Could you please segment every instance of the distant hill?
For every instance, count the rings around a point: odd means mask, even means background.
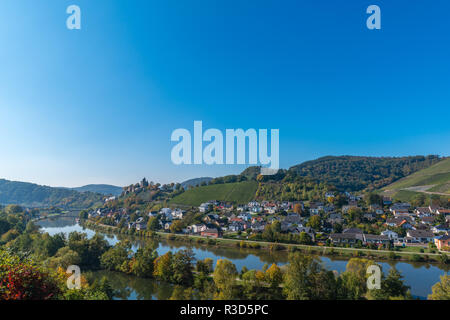
[[[56,188],[23,182],[11,181],[0,179],[0,204],[17,204],[29,207],[46,207],[55,206],[69,208],[85,208],[101,202],[103,197],[101,194],[89,192],[80,192],[65,188]]]
[[[249,180],[255,180],[260,173],[261,171],[261,167],[259,166],[252,166],[247,168],[239,175],[244,176]]]
[[[450,158],[447,158],[429,167],[416,172],[393,183],[387,186],[382,189],[385,194],[391,195],[395,196],[397,194],[404,197],[408,195],[413,195],[419,193],[445,195],[450,196]]]
[[[214,178],[208,177],[199,177],[201,178],[196,178],[187,180],[181,183],[182,187],[186,190],[187,190],[189,186],[194,186],[192,187],[199,186],[203,183],[203,182],[208,183]]]
[[[80,192],[90,192],[99,193],[105,195],[110,195],[117,196],[121,194],[123,189],[122,187],[104,184],[89,184],[91,185],[86,185],[81,187],[71,188],[73,190]]]
[[[309,177],[319,182],[325,182],[333,185],[341,191],[352,191],[375,190],[381,188],[422,169],[429,167],[437,163],[442,160],[439,156],[430,155],[432,156],[389,157],[373,157],[351,156],[327,156],[291,167],[290,170],[294,171],[301,176]]]
[[[259,184],[255,181],[243,181],[245,182],[240,182],[210,185],[193,188],[188,190],[172,199],[169,203],[176,204],[193,206],[197,206],[204,202],[211,200],[226,201],[238,203],[246,203],[253,199]]]

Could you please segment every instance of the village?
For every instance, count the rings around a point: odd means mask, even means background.
[[[125,229],[132,233],[141,233],[147,230],[178,234],[193,235],[210,238],[223,238],[249,240],[263,240],[268,241],[354,248],[385,249],[391,250],[397,248],[417,248],[438,250],[443,252],[450,250],[450,209],[431,204],[425,207],[415,207],[406,202],[394,202],[388,197],[382,197],[382,203],[368,204],[362,195],[356,195],[346,192],[338,196],[346,198],[346,205],[335,206],[331,200],[339,194],[327,191],[322,202],[283,201],[251,201],[244,205],[240,205],[214,200],[208,201],[197,207],[184,208],[177,206],[169,206],[147,212],[136,211],[132,212],[125,208],[113,209],[103,207],[89,212],[87,218],[95,222]],[[267,238],[268,232],[279,234],[280,237]],[[115,200],[115,197],[106,199],[106,202]]]

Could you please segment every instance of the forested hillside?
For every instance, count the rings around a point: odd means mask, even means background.
[[[351,191],[372,190],[381,188],[395,181],[434,164],[442,160],[439,156],[429,155],[431,156],[389,157],[370,157],[348,156],[329,156],[310,161],[291,167],[290,170],[295,172],[301,176],[313,178],[319,182],[323,182],[334,185],[340,190]]]
[[[83,208],[89,207],[101,201],[103,197],[101,194],[89,192],[79,192],[74,190],[63,188],[54,188],[30,183],[11,181],[0,179],[0,204],[17,204],[32,207],[46,207],[55,206],[60,207]]]
[[[118,186],[103,184],[89,184],[91,185],[86,185],[81,187],[71,188],[73,190],[80,192],[90,192],[99,193],[105,195],[110,195],[117,196],[121,194],[123,190],[123,188]]]

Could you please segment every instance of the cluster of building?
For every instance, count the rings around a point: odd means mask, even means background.
[[[326,201],[309,202],[307,208],[302,201],[251,201],[244,205],[236,205],[226,202],[212,200],[201,204],[198,208],[198,212],[203,213],[202,222],[184,227],[181,233],[220,238],[224,233],[237,232],[255,233],[264,231],[266,227],[275,221],[279,221],[282,233],[300,234],[307,233],[312,241],[323,241],[328,238],[330,243],[337,245],[402,245],[423,246],[431,242],[436,244],[437,249],[449,247],[450,217],[450,209],[443,208],[434,205],[413,208],[410,203],[392,203],[392,199],[384,197],[382,203],[363,207],[360,196],[344,193],[347,198],[347,204],[340,208],[336,208],[330,198],[335,198],[334,192],[326,192],[325,197]],[[175,220],[181,220],[186,216],[186,211],[178,208],[163,208],[158,211],[152,211],[145,214],[136,211],[134,217],[135,221],[131,221],[131,214],[125,209],[113,210],[106,207],[94,211],[89,214],[89,218],[106,217],[114,219],[113,223],[117,224],[121,221],[125,221],[129,229],[146,230],[149,217],[157,217],[160,230],[171,230],[171,226]],[[357,228],[349,228],[348,214],[351,209],[359,209],[364,223],[383,223],[386,229],[378,234],[368,234]],[[316,214],[320,217],[321,226],[315,230],[308,225],[308,220]],[[124,192],[134,192],[138,188],[144,188],[150,185],[145,179],[138,184],[128,187]],[[339,233],[332,232],[337,224],[348,228]]]
[[[425,245],[429,243],[434,243],[438,249],[450,246],[449,242],[450,238],[449,234],[450,230],[450,210],[431,205],[427,207],[418,207],[413,209],[409,203],[395,203],[389,207],[388,213],[384,211],[380,206],[370,206],[374,212],[364,214],[364,218],[377,219],[378,215],[388,216],[385,221],[386,230],[377,235],[364,234],[360,229],[352,228],[344,230],[342,233],[331,233],[329,238],[333,244],[348,244],[352,245],[359,242],[363,244],[374,244],[383,245],[387,244],[400,245]],[[342,223],[342,218],[340,214],[336,214],[332,216],[333,223]],[[397,232],[389,229],[395,229],[400,228],[405,229],[406,235],[401,238]],[[445,217],[445,223],[439,223],[436,222],[438,216]]]

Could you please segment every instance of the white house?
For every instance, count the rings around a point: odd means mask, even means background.
[[[450,227],[448,225],[444,224],[440,224],[440,225],[432,227],[431,230],[434,233],[445,233],[450,231]]]
[[[387,229],[388,230],[386,230],[382,232],[381,231],[381,235],[387,236],[390,239],[394,241],[397,241],[398,239],[398,233],[395,232]]]
[[[160,211],[160,213],[166,217],[166,219],[172,218],[172,210],[169,208],[162,208]]]
[[[182,219],[184,215],[184,211],[180,209],[174,209],[176,210],[172,211],[172,218],[175,219]]]
[[[252,219],[252,217],[250,213],[246,212],[239,214],[237,217],[245,221],[248,221]]]
[[[261,213],[263,210],[263,208],[259,206],[255,206],[251,207],[251,212],[254,213]]]
[[[188,227],[188,229],[194,233],[199,233],[206,230],[207,228],[205,224],[195,224]]]
[[[206,213],[210,210],[211,206],[211,204],[209,203],[202,203],[199,207],[199,211],[202,213]]]

